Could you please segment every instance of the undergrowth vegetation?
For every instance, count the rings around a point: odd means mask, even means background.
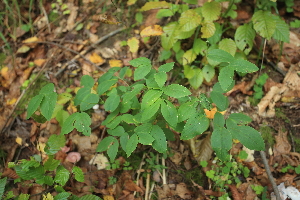
[[[251,123],[251,118],[241,113],[234,113],[225,117],[224,113],[228,109],[229,103],[228,99],[224,94],[233,88],[235,75],[242,76],[260,70],[257,66],[246,59],[254,45],[254,39],[257,34],[266,40],[274,39],[280,42],[289,42],[289,26],[278,15],[271,12],[271,7],[277,11],[276,2],[265,0],[257,0],[251,21],[237,27],[233,26],[230,22],[230,18],[234,19],[238,16],[236,11],[239,0],[230,0],[227,7],[222,7],[221,0],[205,2],[201,7],[196,6],[198,1],[184,0],[182,4],[152,1],[145,4],[136,16],[137,21],[141,22],[141,12],[153,9],[158,9],[157,18],[169,18],[168,23],[163,26],[163,32],[160,37],[161,43],[160,61],[165,61],[174,56],[177,63],[171,62],[163,64],[155,69],[148,58],[142,57],[134,59],[129,62],[132,67],[115,67],[111,68],[97,80],[91,76],[87,75],[81,76],[80,87],[74,98],[69,90],[62,94],[57,93],[53,83],[46,84],[35,97],[30,100],[27,110],[27,119],[31,117],[40,123],[56,118],[61,127],[61,136],[51,136],[43,152],[48,155],[48,160],[42,164],[40,157],[33,157],[29,160],[21,160],[17,163],[11,163],[9,167],[14,168],[19,177],[16,181],[27,180],[33,180],[44,187],[53,186],[60,196],[54,199],[67,199],[71,194],[66,192],[63,187],[71,177],[78,181],[84,181],[84,177],[80,168],[75,166],[70,171],[66,169],[53,157],[65,144],[65,136],[75,129],[87,137],[91,135],[91,119],[90,112],[94,106],[103,105],[105,110],[109,114],[101,124],[107,128],[108,136],[102,139],[97,148],[97,152],[106,152],[111,163],[115,163],[116,158],[122,149],[128,157],[137,149],[138,144],[150,145],[165,157],[167,156],[167,141],[175,140],[174,132],[180,133],[180,140],[189,140],[205,132],[208,128],[212,128],[211,145],[217,156],[222,170],[214,169],[206,175],[217,183],[217,187],[225,187],[226,182],[220,182],[219,177],[231,171],[229,181],[238,183],[235,172],[237,168],[239,174],[248,174],[247,169],[234,162],[229,162],[232,158],[228,152],[232,147],[233,141],[237,140],[249,149],[260,151],[265,150],[265,145],[261,133],[246,124]],[[183,85],[168,83],[168,77],[175,66],[180,66],[184,75],[193,89],[198,89],[204,81],[209,82],[217,75],[218,82],[213,85],[210,94],[201,93],[197,96],[192,95],[188,88]],[[254,87],[256,101],[261,99],[263,94],[262,88],[267,78],[267,74],[262,74]],[[69,14],[67,8],[60,0],[51,4],[53,10],[51,18],[56,18],[55,13],[62,12],[64,16]],[[65,104],[71,100],[79,111],[71,114],[64,110]],[[0,197],[4,192],[4,186],[6,179],[0,179]],[[183,47],[182,43],[187,40],[191,41],[188,46]],[[133,50],[137,44],[127,43]],[[12,194],[6,194],[6,199],[12,198]],[[17,21],[12,20],[14,26],[19,26]],[[6,10],[10,13],[10,7],[6,4]],[[233,30],[234,34],[230,35],[227,30]],[[23,27],[29,31],[31,27]],[[292,25],[297,27],[297,21]],[[134,82],[128,81],[131,77]],[[133,75],[129,73],[131,68]]]

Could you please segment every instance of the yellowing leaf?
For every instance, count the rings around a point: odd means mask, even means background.
[[[41,67],[46,61],[46,59],[36,59],[35,61],[34,59],[34,64],[39,67]]]
[[[202,19],[201,16],[194,10],[190,9],[182,13],[180,19],[179,17],[180,30],[186,32],[190,31],[194,29],[201,24]]]
[[[202,13],[204,17],[207,21],[210,21],[217,20],[221,12],[221,7],[220,3],[213,1],[212,2],[208,2],[204,3],[204,4],[202,8]]]
[[[30,49],[30,47],[25,45],[22,45],[17,51],[17,53],[25,53],[29,51]]]
[[[23,43],[27,43],[25,44],[31,48],[33,48],[39,43],[36,43],[40,40],[36,37],[33,37],[29,38],[25,40],[23,40]]]
[[[120,60],[112,59],[114,60],[109,60],[109,63],[110,67],[122,67],[123,65],[122,61]]]
[[[142,37],[157,36],[158,36],[163,34],[163,30],[161,26],[157,25],[151,25],[153,26],[149,26],[143,29],[140,34]]]
[[[131,5],[135,4],[137,0],[128,0],[127,3],[128,6]]]
[[[93,53],[92,54],[89,59],[90,59],[91,62],[96,64],[100,64],[100,65],[104,63],[105,61],[103,58],[96,53],[95,52]]]
[[[120,22],[118,22],[118,21],[114,16],[105,14],[99,14],[101,15],[96,15],[92,16],[92,19],[96,21],[99,21],[106,24],[112,24],[117,25],[115,24],[120,24]]]
[[[237,48],[235,43],[232,39],[228,38],[224,38],[226,39],[222,39],[219,43],[219,49],[221,49],[228,52],[229,53],[233,56],[235,55],[236,51]]]
[[[17,144],[22,145],[22,137],[21,139],[18,135],[17,138],[15,140]]]
[[[213,108],[211,109],[213,110],[210,110],[204,109],[204,111],[206,115],[207,118],[212,119],[213,119],[216,112],[217,112],[217,108],[215,107]],[[225,111],[219,112],[222,114],[223,115],[227,112]]]
[[[38,142],[37,146],[37,150],[40,152],[45,153],[44,149],[46,145],[46,143],[44,143]]]
[[[16,103],[17,99],[15,98],[11,98],[13,99],[8,100],[6,104],[8,105],[12,105]]]
[[[216,29],[214,23],[210,21],[204,21],[201,28],[202,36],[200,37],[204,38],[208,38],[214,35]]]
[[[104,195],[103,198],[105,200],[114,200],[114,197],[110,195]]]
[[[129,39],[128,38],[127,45],[129,46],[130,50],[130,52],[134,53],[138,51],[139,45],[139,40],[137,38],[133,37]]]
[[[183,65],[186,65],[193,62],[196,58],[197,56],[195,52],[191,49],[187,51],[184,53],[182,60],[183,58]]]
[[[145,11],[153,9],[169,8],[171,7],[170,4],[165,1],[161,1],[157,2],[148,2],[139,10],[144,11]]]
[[[43,200],[54,200],[53,196],[49,193],[47,195],[43,195]]]

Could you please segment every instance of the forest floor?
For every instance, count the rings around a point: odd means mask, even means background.
[[[22,159],[28,159],[32,156],[41,154],[38,144],[45,143],[51,135],[60,133],[61,127],[56,119],[43,123],[38,123],[32,119],[26,119],[26,109],[30,99],[47,83],[54,83],[57,93],[66,95],[66,99],[62,99],[64,109],[71,114],[77,110],[73,103],[74,91],[80,87],[80,80],[83,75],[91,75],[95,79],[102,76],[111,66],[130,66],[129,61],[139,57],[146,57],[150,59],[155,68],[167,62],[176,62],[175,56],[171,56],[167,61],[160,61],[161,46],[159,36],[150,37],[148,41],[143,40],[139,34],[145,27],[157,24],[164,26],[167,22],[166,18],[156,19],[157,8],[138,14],[145,1],[139,1],[134,5],[128,5],[130,1],[85,1],[80,5],[78,0],[69,0],[67,14],[58,2],[44,1],[39,5],[34,5],[28,12],[29,5],[20,3],[19,11],[12,5],[12,11],[6,9],[6,13],[2,14],[1,41],[2,53],[0,53],[0,134],[0,173],[4,177],[8,177],[7,188],[17,196],[22,193],[35,195],[35,199],[43,199],[42,195],[50,192],[55,196],[55,190],[49,186],[43,187],[33,182],[30,184],[14,183],[14,179],[18,178],[14,171],[7,166],[9,162],[17,162]],[[226,163],[219,163],[219,169],[201,167],[198,162],[205,160],[211,164],[215,157],[210,145],[210,130],[206,132],[193,142],[183,141],[176,135],[175,141],[168,141],[169,153],[165,160],[150,146],[139,145],[135,152],[128,158],[125,153],[120,151],[115,162],[111,163],[111,168],[98,170],[100,165],[89,165],[90,160],[96,153],[97,143],[108,135],[105,127],[100,124],[107,116],[101,104],[99,109],[91,110],[92,122],[92,137],[83,136],[74,131],[67,135],[68,145],[72,150],[82,154],[82,159],[76,164],[85,174],[85,181],[81,183],[71,179],[64,187],[65,191],[80,196],[87,194],[93,194],[107,200],[116,199],[132,200],[137,199],[216,199],[225,193],[218,191],[218,185],[207,176],[208,171],[216,171],[221,179],[227,174],[233,173],[224,179],[233,179],[237,177],[242,181],[238,184],[223,185],[232,199],[271,199],[272,186],[269,181],[259,152],[254,152],[249,162],[236,161],[250,170],[248,178],[225,170]],[[227,113],[243,112],[254,120],[250,125],[261,133],[266,142],[266,150],[268,162],[277,185],[283,183],[288,186],[300,189],[300,80],[300,31],[296,28],[290,28],[290,43],[281,45],[273,41],[268,41],[264,48],[264,68],[255,73],[244,76],[235,76],[236,84],[232,90],[226,94],[230,103]],[[183,67],[178,64],[168,77],[169,83],[177,83],[189,87],[194,96],[203,91],[209,91],[213,83],[217,81],[217,76],[209,83],[204,83],[197,89],[192,88],[183,74]],[[253,87],[258,77],[264,73],[268,75],[265,84],[261,86],[263,93],[262,100],[254,100],[253,95]],[[241,6],[237,9],[238,16],[232,23],[242,20],[250,21],[252,13]],[[286,13],[283,6],[279,15],[287,21],[299,18],[299,14]],[[125,42],[134,37],[139,42],[137,51],[133,53]],[[24,27],[19,21],[26,20],[30,14],[33,23],[33,27]],[[258,53],[253,50],[252,56],[249,60],[260,65],[262,61],[258,59]],[[56,156],[66,168],[73,166],[65,161],[65,154]],[[295,89],[288,94],[282,97],[284,85]],[[231,151],[239,151],[243,146],[237,142]],[[260,50],[261,38],[257,35],[255,47]],[[0,2],[0,10],[5,10],[5,5]],[[184,39],[182,46],[190,42]],[[59,14],[55,16],[55,8]],[[17,19],[13,23],[11,17]],[[127,79],[133,82],[133,77]],[[276,56],[281,52],[281,57]],[[48,18],[44,17],[47,12]]]

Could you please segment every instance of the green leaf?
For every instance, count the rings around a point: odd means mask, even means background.
[[[92,77],[88,75],[84,75],[84,77],[83,75],[80,82],[81,86],[83,86],[88,88],[92,88],[93,87],[95,83],[93,78]]]
[[[169,85],[163,88],[163,92],[167,95],[175,98],[179,98],[187,96],[191,94],[191,93],[188,89],[181,85],[177,84],[171,84],[173,85]]]
[[[98,146],[96,150],[96,152],[102,152],[108,150],[115,140],[115,138],[111,136],[108,136],[106,137],[102,140],[101,141]]]
[[[158,100],[158,98],[162,95],[162,91],[160,90],[156,90],[152,89],[147,92],[146,93],[143,97],[141,105],[141,110],[143,110],[147,107],[151,106],[154,102]]]
[[[4,179],[0,179],[0,197],[1,199],[4,193],[6,183],[7,177],[2,178]]]
[[[232,137],[230,133],[226,128],[222,127],[223,128],[214,128],[214,130],[211,137],[211,144],[214,151],[215,151],[217,156],[220,160],[225,161],[229,159],[229,156],[228,151],[231,149],[232,145]]]
[[[190,9],[182,13],[179,19],[179,23],[181,27],[181,30],[186,32],[191,30],[194,29],[201,24],[202,17],[194,10],[192,9]]]
[[[226,124],[228,129],[231,133],[233,138],[239,140],[243,145],[249,149],[254,150],[260,151],[265,150],[265,145],[260,133],[251,127],[247,126],[240,126],[236,125],[233,121],[229,120],[228,120]]]
[[[211,21],[205,21],[202,23],[201,30],[202,34],[201,37],[204,38],[209,38],[213,36],[215,34],[216,30],[215,24]]]
[[[142,112],[143,112],[142,115],[142,121],[146,121],[148,120],[155,115],[160,107],[160,106],[162,102],[162,101],[163,100],[159,99],[156,101],[151,105],[145,108]]]
[[[183,28],[181,26],[178,30],[177,28],[176,35],[176,39],[185,39],[189,38],[194,34],[196,29],[193,29],[189,31],[185,31],[181,29]]]
[[[108,80],[100,83],[99,84],[97,88],[97,92],[99,96],[108,91],[110,88],[111,87],[118,82],[118,79],[116,78],[114,79]],[[98,81],[99,82],[100,78]]]
[[[41,87],[40,94],[48,95],[47,94],[55,92],[54,91],[54,84],[53,83],[49,83],[46,85],[42,88]]]
[[[215,30],[213,33],[215,33],[212,36],[207,39],[210,44],[217,44],[221,39],[223,32],[223,26],[222,26],[218,23],[214,22]]]
[[[181,135],[180,139],[185,140],[191,139],[198,135],[202,134],[205,130],[206,131],[209,126],[209,119],[207,118],[203,115],[199,116],[195,116],[188,119],[181,134]]]
[[[219,73],[218,79],[221,85],[222,89],[226,91],[230,85],[231,85],[233,81],[234,71],[232,67],[231,66],[227,66],[225,67],[220,70],[220,75]]]
[[[180,106],[178,110],[178,122],[181,122],[190,118],[190,117],[195,115],[196,113],[196,109],[195,109],[197,104],[194,99],[194,101],[189,101],[181,105]]]
[[[54,181],[62,186],[64,186],[69,179],[69,176],[70,172],[62,166],[59,166],[56,171],[56,175],[54,179]]]
[[[218,62],[225,62],[229,63],[235,60],[233,56],[229,53],[223,50],[219,49],[214,49],[210,51],[209,50],[207,57],[212,60]]]
[[[213,90],[210,94],[211,100],[212,98],[213,103],[215,103],[217,107],[218,107],[220,111],[225,111],[227,108],[229,103],[228,102],[227,96],[226,98],[222,93],[221,93],[214,91]]]
[[[242,59],[239,59],[235,60],[228,65],[233,68],[235,70],[242,73],[251,73],[257,71],[258,71],[258,67],[254,64],[248,61]]]
[[[276,22],[276,27],[273,37],[274,39],[288,43],[290,42],[290,36],[289,27],[287,23],[278,16],[275,16],[273,15]]]
[[[193,50],[196,55],[200,55],[198,54],[204,55],[204,51],[207,50],[207,43],[199,38],[195,39],[193,46]]]
[[[54,200],[67,200],[68,198],[71,194],[67,192],[64,192],[60,193],[54,197]]]
[[[253,120],[250,117],[244,114],[240,113],[234,113],[230,114],[227,120],[231,120],[235,122],[237,124],[247,124],[251,122]]]
[[[159,61],[161,62],[168,59],[172,56],[172,51],[168,50],[165,50],[163,49],[160,54],[159,57]]]
[[[266,11],[260,10],[256,12],[255,12],[252,18],[253,23],[255,31],[261,36],[269,40],[270,40],[275,31],[276,27],[276,21],[273,16],[273,15],[270,11]]]
[[[208,99],[205,94],[201,93],[199,96],[199,100],[202,107],[208,110],[211,110],[212,109],[212,105],[210,101]]]
[[[141,65],[143,66],[139,66],[136,70],[135,68],[134,75],[134,79],[135,81],[140,79],[144,79],[147,74],[151,71],[151,67],[153,66],[150,65]]]
[[[44,167],[45,171],[53,171],[57,168],[60,163],[60,160],[58,160],[54,159],[54,156],[53,155],[49,155],[47,160],[44,164]]]
[[[154,140],[154,138],[149,134],[151,133],[141,132],[137,132],[136,134],[138,135],[139,139],[139,141],[138,142],[144,145],[151,145]]]
[[[135,149],[136,149],[138,142],[138,138],[137,134],[133,134],[129,139],[127,142],[126,146],[126,150],[125,151],[127,155],[128,158]]]
[[[128,102],[134,97],[138,94],[139,94],[141,90],[142,90],[145,85],[143,84],[137,84],[133,86],[131,86],[131,90],[125,93],[122,97],[123,101]]]
[[[159,72],[168,72],[172,70],[174,66],[175,62],[171,62],[169,63],[168,63],[161,65],[158,69]]]
[[[91,119],[89,115],[87,113],[83,112],[81,113],[77,113],[74,125],[74,128],[78,129],[76,130],[83,133],[84,135],[89,136],[91,133],[91,129],[90,127],[91,123]]]
[[[115,136],[120,136],[124,135],[125,131],[123,127],[122,126],[118,126],[114,129],[108,129],[107,131],[110,135]],[[124,114],[122,117],[122,120],[124,120]],[[132,115],[128,114],[126,114],[131,116],[133,117]]]
[[[27,112],[27,117],[25,118],[29,119],[33,113],[37,110],[41,103],[44,97],[44,95],[40,94],[36,96],[31,99],[28,105]]]
[[[80,110],[83,111],[87,110],[91,108],[99,102],[99,96],[95,94],[90,93],[89,95],[88,93],[80,104]]]
[[[177,109],[176,108],[171,102],[167,101],[166,102],[162,102],[161,105],[161,112],[165,120],[173,127],[175,127],[177,125],[178,119]]]
[[[205,20],[209,21],[213,21],[218,19],[221,12],[221,7],[220,3],[216,2],[217,1],[214,1],[210,2],[205,2],[202,8],[202,15],[204,16]]]
[[[178,23],[176,22],[172,22],[163,27],[163,29],[164,33],[161,36],[161,43],[164,50],[170,50],[177,41],[178,39],[176,37],[176,31],[178,28]]]
[[[119,106],[120,102],[120,96],[117,94],[113,94],[107,98],[104,104],[104,107],[106,111],[112,112]]]
[[[42,115],[49,121],[51,118],[56,104],[57,98],[57,93],[53,92],[51,93],[45,94],[45,95],[41,103],[40,107]]]
[[[235,36],[234,36],[237,47],[241,50],[244,51],[245,54],[248,55],[252,49],[253,45],[253,43],[255,36],[255,32],[252,26],[252,24],[246,23],[246,24],[239,26],[236,31]]]
[[[112,144],[107,151],[107,153],[109,157],[111,162],[113,162],[115,159],[118,152],[119,144],[118,140],[114,138],[114,140]]]
[[[52,186],[54,183],[54,181],[52,177],[50,176],[44,176],[44,183],[50,186]]]
[[[53,155],[59,151],[60,151],[63,146],[65,146],[65,144],[66,140],[64,135],[58,135],[52,134],[49,138],[46,144],[46,145],[45,149],[44,149],[48,156],[49,155]]]
[[[80,200],[103,200],[101,198],[95,195],[90,194],[80,197]]]
[[[202,70],[202,72],[204,79],[208,82],[210,82],[215,75],[215,70],[212,66],[208,65],[205,65]]]
[[[188,65],[184,65],[184,74],[185,78],[190,79],[195,76],[195,72],[194,68],[193,68]]]
[[[163,87],[167,79],[167,74],[164,72],[159,72],[155,74],[154,77],[155,80],[159,87]]]
[[[130,61],[129,60],[130,65],[131,65],[137,68],[143,66],[151,66],[151,62],[148,58],[144,57],[141,57],[134,59]]]
[[[228,38],[226,38],[222,39],[219,43],[219,49],[223,50],[229,53],[233,56],[235,55],[236,51],[237,48],[235,43],[232,39]]]
[[[75,176],[75,180],[79,182],[84,182],[84,175],[82,170],[80,170],[82,169],[76,166],[73,166],[72,171],[73,172]]]
[[[153,125],[152,129],[150,133],[154,139],[153,144],[152,142],[152,147],[157,151],[160,153],[165,153],[167,150],[167,144],[166,137],[163,130],[157,125]]]
[[[197,68],[195,68],[194,71],[195,71],[195,75],[190,79],[189,80],[190,85],[195,89],[198,89],[201,85],[203,81],[203,74],[201,69]]]

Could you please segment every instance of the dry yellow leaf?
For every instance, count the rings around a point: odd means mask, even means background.
[[[213,107],[215,108],[211,108],[213,109],[211,110],[204,109],[204,113],[205,112],[207,118],[212,119],[213,119],[216,112],[218,112],[216,107]],[[227,111],[225,111],[219,112],[222,114],[223,116],[226,112]]]
[[[171,7],[171,4],[170,4],[165,1],[160,1],[158,2],[148,2],[139,10],[144,11],[145,11],[153,9],[169,8]]]
[[[111,59],[113,60],[109,60],[109,63],[110,67],[122,67],[123,65],[122,61],[121,60]]]
[[[18,135],[16,139],[17,140],[15,140],[17,144],[22,145],[22,137],[21,139]]]
[[[13,99],[9,99],[6,104],[8,105],[12,105],[16,103],[17,99],[15,98],[11,98]]]
[[[139,40],[137,38],[133,37],[129,39],[128,38],[127,45],[129,46],[130,50],[130,52],[134,53],[138,51],[139,45]]]
[[[39,67],[41,67],[46,61],[46,59],[36,59],[35,61],[34,59],[34,64]]]
[[[128,0],[127,3],[128,6],[131,5],[135,4],[137,0]]]
[[[163,30],[161,26],[157,25],[152,25],[150,26],[149,26],[143,29],[140,34],[142,37],[157,36],[161,35],[163,34]]]
[[[27,43],[25,44],[31,48],[33,48],[39,43],[36,43],[40,40],[36,37],[33,37],[29,38],[25,40],[23,40],[23,43]]]
[[[114,200],[114,197],[110,195],[104,195],[103,198],[105,200]]]
[[[45,153],[44,149],[46,145],[46,143],[44,143],[38,142],[37,146],[37,150],[43,153]]]
[[[95,53],[92,53],[89,59],[90,59],[90,61],[96,64],[99,64],[100,65],[104,63],[105,61],[101,56],[94,52]]]

